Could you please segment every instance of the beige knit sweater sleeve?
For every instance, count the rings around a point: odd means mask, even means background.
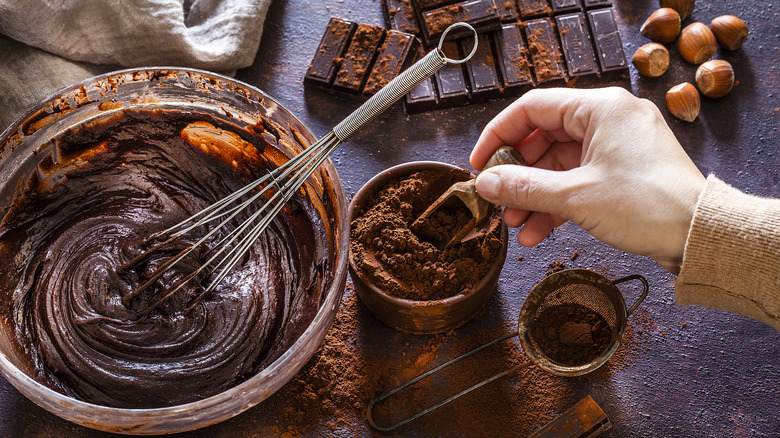
[[[713,308],[731,311],[753,318],[780,330],[780,199],[766,199],[742,193],[710,175],[698,201],[687,240],[681,271],[675,283],[675,297],[679,304],[698,304]]]

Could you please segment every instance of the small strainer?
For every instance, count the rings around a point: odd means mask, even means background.
[[[553,374],[564,376],[579,376],[595,370],[607,362],[620,345],[627,326],[627,318],[645,298],[649,288],[647,281],[642,275],[631,275],[613,281],[593,271],[584,269],[571,269],[557,272],[547,277],[533,288],[524,302],[519,315],[518,330],[519,341],[524,351],[535,365]],[[623,296],[615,285],[632,280],[640,280],[643,285],[642,294],[628,310]],[[561,322],[551,338],[558,337],[557,342],[548,342],[544,328],[549,328],[556,319]],[[589,325],[593,333],[581,333]],[[564,322],[562,316],[567,313],[571,316]],[[593,348],[599,334],[601,342]],[[567,357],[574,360],[563,361],[558,357]],[[595,333],[598,325],[601,333]],[[558,346],[558,351],[549,351]],[[560,352],[561,348],[569,351]]]
[[[648,281],[641,275],[631,275],[612,281],[600,274],[586,269],[571,269],[557,272],[547,277],[533,288],[524,302],[520,312],[517,331],[496,339],[438,366],[375,398],[368,406],[367,419],[373,429],[384,432],[396,429],[492,381],[533,364],[550,373],[562,376],[579,376],[594,371],[608,361],[620,345],[627,326],[627,319],[645,298],[649,289]],[[380,426],[373,420],[373,409],[377,404],[417,382],[491,346],[519,335],[520,345],[531,361],[504,370],[390,426]],[[626,307],[625,299],[615,285],[632,280],[639,280],[643,287],[641,294],[630,308]]]

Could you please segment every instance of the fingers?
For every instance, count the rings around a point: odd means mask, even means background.
[[[579,168],[561,172],[525,166],[501,165],[485,170],[477,177],[476,186],[478,193],[488,201],[519,210],[550,213],[563,217],[569,217],[566,203],[576,187],[581,185]],[[513,221],[521,221],[523,212],[511,212],[509,218]]]
[[[559,137],[558,141],[582,141],[585,136],[585,131],[589,124],[591,102],[594,95],[592,90],[564,89],[546,89],[530,91],[514,102],[495,117],[484,129],[471,154],[471,165],[476,169],[482,169],[494,150],[505,145],[517,146],[538,129]],[[528,161],[533,162],[533,146],[544,145],[538,142],[530,141],[526,146],[532,147],[530,152],[521,148],[521,153],[529,153]]]

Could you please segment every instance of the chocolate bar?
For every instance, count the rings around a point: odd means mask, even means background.
[[[477,50],[469,62],[466,63],[466,68],[471,89],[471,102],[478,102],[484,101],[498,97],[502,92],[502,83],[499,77],[493,52],[491,38],[491,34],[484,34],[479,34]],[[473,44],[472,38],[466,38],[460,41],[462,53],[466,54],[471,51]]]
[[[517,0],[517,2],[520,14],[523,18],[530,18],[550,15],[552,11],[549,0]]]
[[[589,10],[587,14],[591,29],[598,59],[601,67],[602,73],[619,70],[627,69],[628,65],[618,28],[614,16],[612,8]]]
[[[560,47],[559,47],[552,22],[549,18],[544,18],[527,21],[525,31],[537,81],[538,83],[542,83],[560,79],[566,79],[565,67],[563,65]]]
[[[468,103],[470,97],[461,65],[444,65],[435,75],[435,81],[438,94],[438,101],[441,107],[450,107]],[[442,48],[447,57],[453,58],[459,57],[457,44],[453,41],[449,39],[443,43]]]
[[[500,59],[498,63],[503,80],[505,89],[509,91],[524,87],[531,87],[535,84],[531,71],[528,56],[529,54],[522,37],[520,23],[511,23],[503,25],[501,30],[497,32],[496,39],[497,52]]]
[[[429,46],[438,44],[438,40],[444,31],[451,25],[457,22],[465,22],[471,25],[479,32],[494,30],[500,27],[500,18],[494,0],[469,0],[421,12],[421,25],[425,42]],[[472,34],[468,29],[460,27],[453,30],[450,35],[454,37]]]
[[[569,12],[578,11],[582,9],[582,7],[579,0],[551,0],[553,14],[556,14]]]
[[[419,26],[414,8],[410,0],[383,0],[383,7],[389,28],[419,36],[421,30]]]
[[[583,12],[574,14],[556,16],[556,22],[564,55],[570,76],[580,76],[599,73],[598,65],[594,55],[594,51]]]
[[[600,8],[609,6],[613,5],[611,0],[582,0],[585,8],[587,9],[596,8]]]
[[[404,70],[411,65],[419,44],[419,40],[411,34],[392,30],[390,30],[378,51],[377,56],[366,83],[363,94],[371,96],[377,92]]]
[[[334,17],[330,19],[316,52],[308,68],[304,79],[304,83],[313,84],[321,86],[330,87],[333,83],[334,79],[339,68],[341,58],[346,48],[352,34],[357,26],[357,24],[353,22]]]
[[[386,32],[382,27],[361,23],[357,27],[348,48],[344,55],[343,60],[334,82],[334,88],[343,91],[359,94],[368,76],[370,69],[372,63],[381,43],[385,36]]]

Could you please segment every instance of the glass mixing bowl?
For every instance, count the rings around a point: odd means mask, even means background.
[[[174,68],[143,68],[108,73],[72,86],[45,100],[20,118],[0,136],[0,206],[6,206],[14,194],[20,173],[29,170],[52,144],[50,140],[71,128],[90,121],[103,119],[125,109],[170,109],[207,113],[241,127],[256,125],[260,116],[271,121],[282,135],[279,143],[289,157],[316,140],[308,128],[280,103],[258,89],[225,76],[203,71]],[[164,408],[144,409],[113,408],[84,402],[61,394],[38,383],[12,345],[10,327],[0,317],[0,373],[24,395],[43,408],[65,419],[81,425],[110,432],[145,435],[180,432],[211,425],[236,415],[266,399],[293,377],[316,352],[335,316],[345,286],[348,261],[348,227],[345,195],[338,175],[331,161],[327,159],[310,181],[316,189],[306,191],[325,205],[319,225],[326,229],[332,254],[317,313],[296,341],[279,357],[248,380],[219,394],[194,402]],[[6,213],[0,208],[0,219]]]

